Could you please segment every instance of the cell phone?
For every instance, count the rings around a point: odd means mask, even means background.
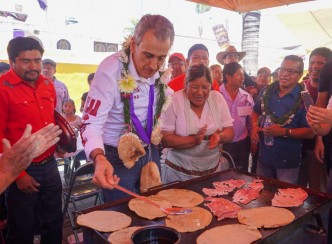
[[[311,105],[314,105],[314,103],[312,98],[309,92],[310,91],[302,91],[301,94],[303,101],[303,102],[305,106],[306,110],[308,110]]]

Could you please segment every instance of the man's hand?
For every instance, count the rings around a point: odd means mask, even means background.
[[[307,114],[307,118],[308,118],[314,123],[321,123],[332,124],[332,109],[327,109],[314,106],[310,106]]]
[[[32,126],[28,124],[24,132],[22,137],[11,147],[10,142],[6,139],[2,139],[3,145],[3,150],[4,152],[1,158],[1,168],[0,170],[5,172],[15,178],[20,173],[29,166],[33,158],[38,156],[59,141],[59,137],[58,136],[62,133],[58,126],[51,124],[38,131],[31,135]]]
[[[315,122],[312,118],[309,112],[308,114],[307,112],[306,119],[309,125],[313,130],[314,132],[320,129],[321,127],[320,123]]]
[[[95,158],[95,170],[93,178],[93,182],[103,188],[112,190],[114,184],[118,184],[120,180],[121,179],[116,176],[118,175],[113,175],[114,171],[113,167],[103,154]]]
[[[316,137],[316,141],[314,150],[315,156],[318,161],[322,163],[324,162],[324,153],[325,147],[321,137],[317,138]]]
[[[26,174],[26,175],[21,178],[21,179],[16,182],[18,189],[23,192],[28,194],[36,192],[38,192],[37,186],[38,188],[40,184],[33,179],[30,175]]]
[[[40,155],[46,151],[48,149],[57,143],[60,139],[59,137],[62,132],[59,128],[59,125],[49,124],[32,135],[36,136],[36,137],[34,141],[35,147],[32,156],[34,158]]]
[[[280,126],[276,124],[272,124],[274,125],[262,128],[262,130],[264,134],[264,135],[273,136],[284,136],[285,134],[285,129]]]

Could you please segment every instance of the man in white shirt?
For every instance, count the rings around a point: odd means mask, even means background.
[[[156,116],[158,109],[160,89],[157,83],[161,80],[159,70],[163,65],[174,40],[174,29],[172,23],[164,17],[159,15],[144,15],[138,23],[135,29],[134,36],[125,44],[123,50],[108,57],[100,64],[96,73],[87,98],[82,119],[82,138],[85,144],[85,151],[95,164],[94,182],[104,188],[106,201],[116,200],[128,196],[117,190],[110,191],[105,189],[113,189],[113,184],[119,184],[132,191],[139,192],[140,170],[150,161],[154,161],[160,169],[160,162],[157,147],[150,142],[151,135],[148,134],[149,126],[151,131],[151,120],[149,123],[149,116]],[[125,132],[128,126],[135,129],[145,148],[146,154],[139,159],[132,168],[128,169],[119,157],[118,150],[119,139]],[[120,92],[121,86],[118,85],[125,80],[136,85],[130,92]],[[138,122],[147,134],[147,141],[139,134],[133,118],[136,114]],[[123,102],[128,98],[123,95],[131,95],[130,116],[129,122],[129,105]]]
[[[62,82],[61,81],[56,79],[55,75],[56,71],[56,62],[50,59],[46,59],[42,60],[42,74],[48,78],[52,81],[53,81],[55,87],[57,98],[56,110],[61,114],[62,114],[62,105],[63,101],[67,101],[69,98],[69,94],[67,86]]]

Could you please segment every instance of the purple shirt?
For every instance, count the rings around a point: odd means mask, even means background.
[[[234,101],[232,99],[229,95],[225,88],[224,84],[220,86],[220,91],[224,98],[228,106],[231,116],[234,120],[233,123],[234,133],[234,137],[232,142],[236,142],[240,141],[244,139],[248,136],[249,132],[251,129],[251,115],[254,103],[252,96],[247,92],[240,88],[236,97]]]

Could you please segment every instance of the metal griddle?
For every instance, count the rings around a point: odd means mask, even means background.
[[[307,192],[309,196],[301,206],[297,207],[287,208],[295,214],[295,220],[291,223],[283,227],[270,229],[260,229],[263,238],[256,243],[314,243],[319,243],[325,239],[331,241],[331,231],[332,219],[328,220],[329,212],[332,207],[332,196],[327,194],[303,188]],[[241,179],[250,182],[258,177],[256,175],[242,172],[232,169],[220,172],[206,176],[187,181],[177,183],[153,190],[144,195],[154,194],[162,189],[181,188],[194,191],[205,196],[201,188],[214,188],[212,183],[232,179]],[[128,201],[132,198],[128,198],[112,203],[108,203],[80,211],[78,214],[87,213],[97,210],[111,210],[121,212],[126,214],[132,218],[132,226],[165,225],[164,218],[152,220],[144,219],[138,216],[128,208]],[[244,209],[265,206],[271,206],[271,201],[278,188],[297,188],[299,186],[269,178],[259,177],[263,180],[264,188],[261,192],[259,198],[246,205],[238,204]],[[218,221],[214,215],[211,224],[205,229],[189,233],[181,233],[181,239],[180,243],[195,243],[198,236],[206,230],[218,226],[239,223],[237,219],[226,219]],[[82,226],[85,239],[91,239],[93,243],[108,243],[107,239],[110,233],[104,233]],[[233,192],[223,197],[231,201],[236,188]],[[203,203],[198,206],[208,209]],[[326,225],[331,222],[329,227]]]

